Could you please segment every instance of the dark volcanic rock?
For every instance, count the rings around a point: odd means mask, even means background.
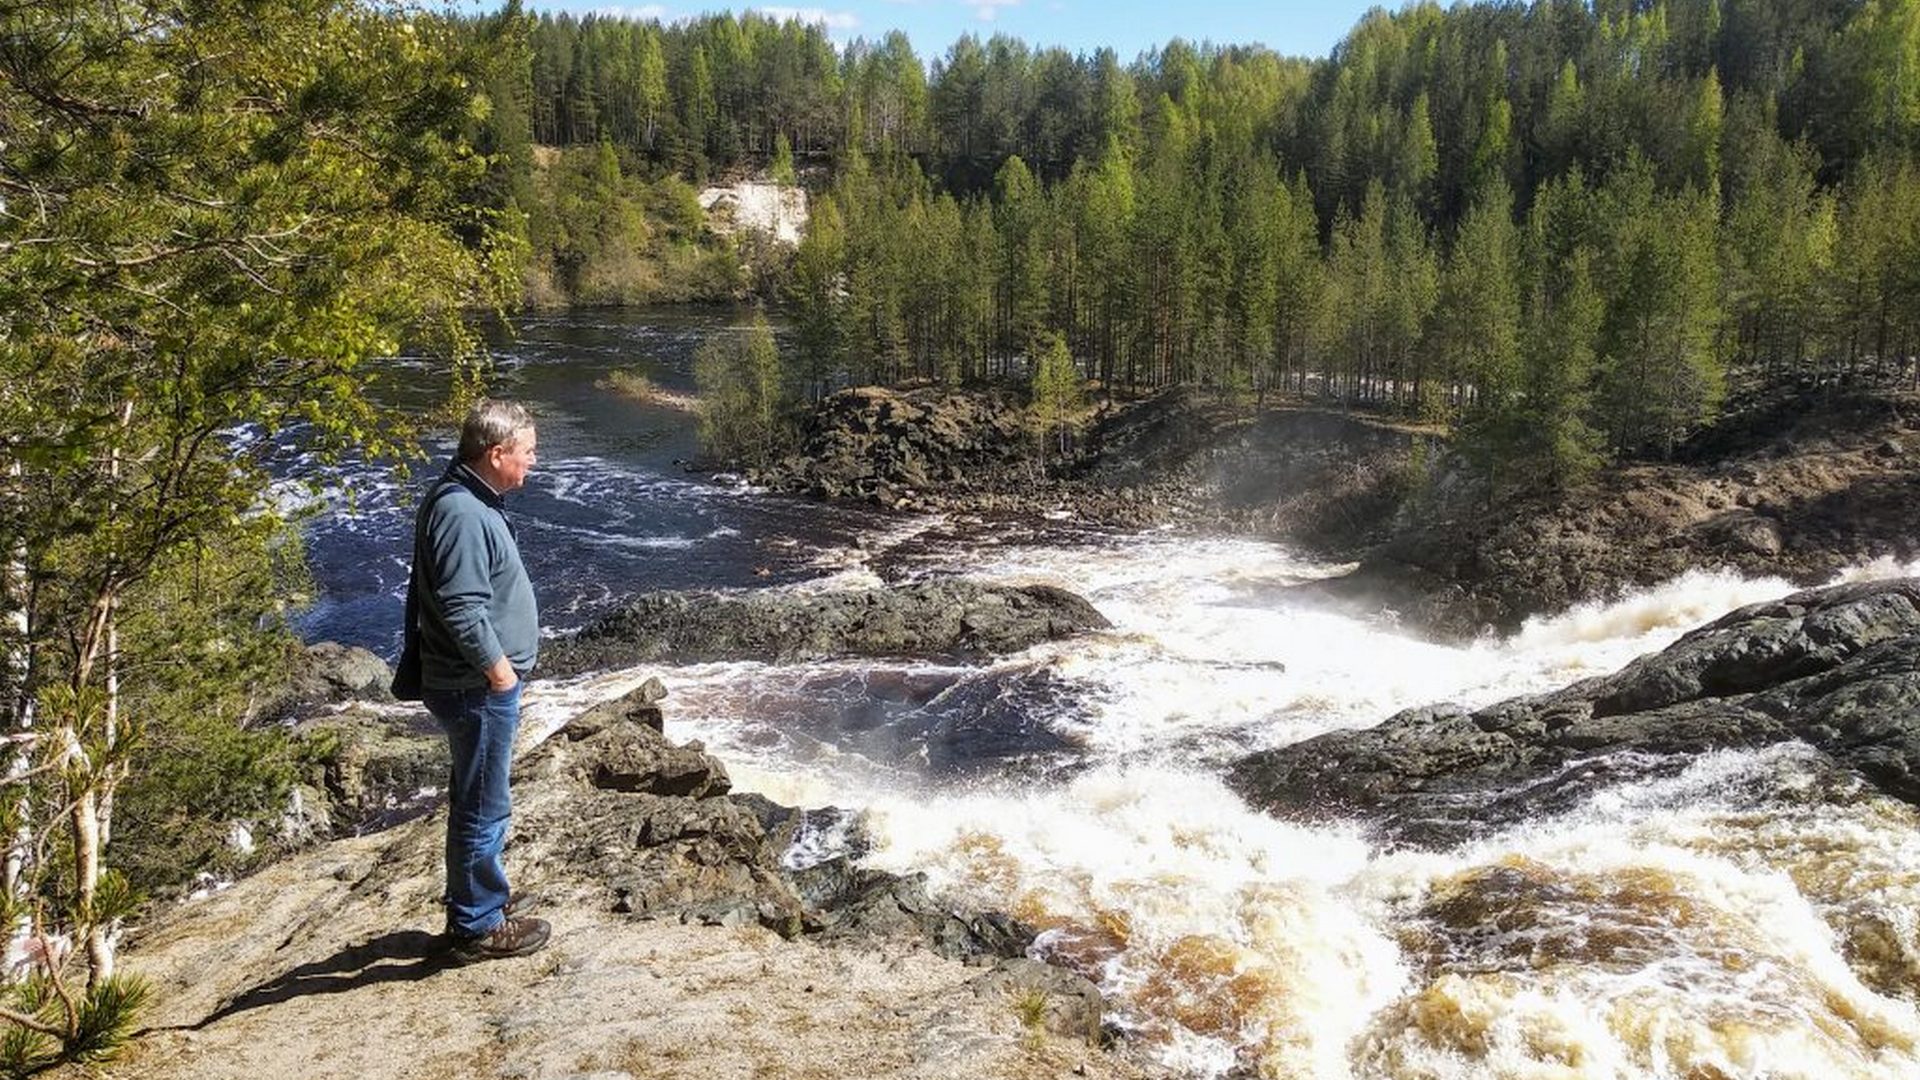
[[[1366,810],[1383,813],[1384,829],[1405,842],[1447,842],[1483,825],[1497,824],[1568,804],[1572,795],[1632,777],[1676,770],[1694,753],[1802,739],[1901,799],[1920,804],[1920,578],[1817,589],[1741,609],[1622,669],[1545,695],[1515,699],[1471,713],[1448,705],[1404,711],[1372,729],[1335,732],[1244,758],[1231,769],[1230,783],[1254,804],[1274,812],[1329,814]]]
[[[888,506],[910,505],[914,495],[932,488],[967,487],[1010,470],[1033,477],[1039,474],[1037,455],[1019,402],[1010,395],[997,393],[900,392],[875,386],[844,389],[823,399],[805,419],[797,452],[752,476],[755,481],[777,489],[825,497],[862,499]]]
[[[790,878],[814,914],[811,926],[830,939],[875,936],[904,936],[922,939],[936,952],[958,958],[984,956],[1019,957],[1037,936],[1032,928],[999,912],[959,912],[930,898],[923,874],[900,875],[858,867],[842,857],[790,873]]]
[[[1110,624],[1083,598],[1049,586],[995,586],[955,579],[862,590],[821,593],[775,590],[736,592],[662,592],[641,595],[567,639],[543,650],[542,674],[561,675],[655,661],[679,663],[747,659],[786,661],[844,655],[907,656],[1004,653]]]

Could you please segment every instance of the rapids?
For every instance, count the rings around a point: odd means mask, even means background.
[[[1418,642],[1391,627],[1288,606],[1279,587],[1330,570],[1258,542],[1147,536],[935,559],[923,552],[917,570],[1059,584],[1087,595],[1116,626],[1089,639],[1044,645],[974,670],[923,664],[704,665],[668,671],[670,735],[702,739],[732,766],[739,786],[791,803],[865,808],[873,866],[926,871],[947,894],[1010,911],[1042,929],[1041,952],[1099,982],[1138,1047],[1183,1075],[1218,1076],[1239,1070],[1286,1077],[1919,1076],[1920,821],[1914,811],[1828,769],[1804,746],[1708,755],[1676,777],[1611,788],[1565,815],[1493,833],[1449,852],[1390,851],[1368,841],[1364,821],[1334,828],[1287,823],[1248,810],[1216,777],[1234,755],[1440,699],[1479,705],[1609,671],[1731,608],[1791,592],[1788,584],[1697,572],[1648,592],[1531,623],[1512,638],[1457,647]],[[633,670],[550,689],[538,713],[551,725],[655,672]],[[1026,731],[1037,713],[1051,739]],[[1886,565],[1856,576],[1914,572]]]
[[[1300,606],[1287,587],[1341,570],[1255,540],[1112,534],[1072,523],[908,517],[795,502],[683,475],[674,460],[690,451],[685,414],[620,400],[593,387],[609,370],[638,368],[668,390],[684,390],[691,342],[726,325],[707,316],[648,313],[536,324],[509,350],[501,381],[542,416],[542,464],[515,509],[551,630],[570,628],[627,591],[658,587],[765,585],[812,590],[938,574],[1060,585],[1088,597],[1114,629],[977,665],[913,661],[707,664],[610,672],[530,688],[526,723],[547,730],[657,674],[666,683],[668,735],[701,740],[728,764],[736,785],[793,805],[861,808],[865,828],[804,836],[788,860],[815,861],[850,849],[884,870],[926,870],[937,893],[1012,912],[1042,930],[1038,951],[1100,984],[1133,1052],[1191,1077],[1920,1077],[1920,814],[1833,770],[1800,745],[1703,756],[1677,775],[1607,788],[1560,816],[1492,829],[1448,851],[1395,850],[1370,839],[1366,822],[1302,825],[1251,812],[1218,778],[1234,757],[1445,699],[1476,706],[1607,672],[1734,607],[1788,593],[1788,583],[1699,572],[1647,591],[1528,623],[1517,635],[1453,647],[1401,633],[1390,611],[1364,621]],[[336,478],[307,534],[321,592],[303,630],[392,652],[408,498],[378,467],[359,464]],[[1920,566],[1878,565],[1855,576],[1915,574]],[[291,447],[289,474],[313,479]]]

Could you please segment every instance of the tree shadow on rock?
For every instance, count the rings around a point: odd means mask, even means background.
[[[294,968],[258,986],[244,992],[190,1028],[198,1031],[229,1017],[261,1007],[280,1004],[304,996],[345,993],[363,987],[392,982],[407,982],[425,979],[456,964],[444,946],[444,937],[418,930],[393,931],[361,943],[348,946],[331,957]]]

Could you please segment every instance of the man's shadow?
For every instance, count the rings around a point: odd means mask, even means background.
[[[446,948],[444,936],[417,930],[403,930],[388,933],[359,944],[348,946],[329,958],[294,968],[237,996],[189,1029],[198,1031],[230,1016],[304,996],[344,993],[358,988],[390,982],[417,981],[457,965]]]

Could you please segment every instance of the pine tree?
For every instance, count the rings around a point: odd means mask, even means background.
[[[1502,456],[1514,434],[1505,424],[1521,391],[1520,356],[1519,235],[1512,218],[1512,196],[1503,181],[1494,180],[1483,190],[1462,223],[1441,282],[1434,327],[1434,347],[1445,366],[1445,383],[1422,396],[1423,414],[1434,419],[1448,415],[1456,406],[1462,411],[1462,434],[1486,447],[1484,456]]]
[[[845,242],[842,218],[835,198],[829,195],[814,201],[806,233],[797,248],[791,273],[788,295],[793,310],[798,380],[808,399],[816,400],[828,390],[845,367],[847,324],[845,296]]]
[[[1719,352],[1720,313],[1716,254],[1718,206],[1715,196],[1695,191],[1666,196],[1655,192],[1650,163],[1637,157],[1610,176],[1598,195],[1607,235],[1599,253],[1597,278],[1609,302],[1601,336],[1598,405],[1602,427],[1614,448],[1624,453],[1651,452],[1668,457],[1681,437],[1712,416],[1724,392],[1724,368]]]
[[[1589,195],[1576,172],[1541,187],[1527,220],[1522,278],[1525,294],[1518,393],[1502,402],[1502,415],[1493,419],[1498,434],[1490,467],[1497,488],[1507,480],[1561,490],[1576,485],[1603,462],[1602,437],[1592,424],[1592,390],[1596,365],[1596,346],[1606,307],[1593,280],[1590,235],[1594,215]]]
[[[1047,252],[1047,204],[1039,183],[1018,155],[1008,158],[995,179],[994,215],[1001,259],[996,277],[999,285],[997,329],[998,351],[1006,364],[1017,354],[1033,358],[1032,350],[1045,326],[1050,300],[1049,262]]]
[[[1071,421],[1084,402],[1083,379],[1062,336],[1053,333],[1035,349],[1036,358],[1029,382],[1031,411],[1044,446],[1051,438],[1057,441],[1057,450],[1064,455],[1070,448]]]

